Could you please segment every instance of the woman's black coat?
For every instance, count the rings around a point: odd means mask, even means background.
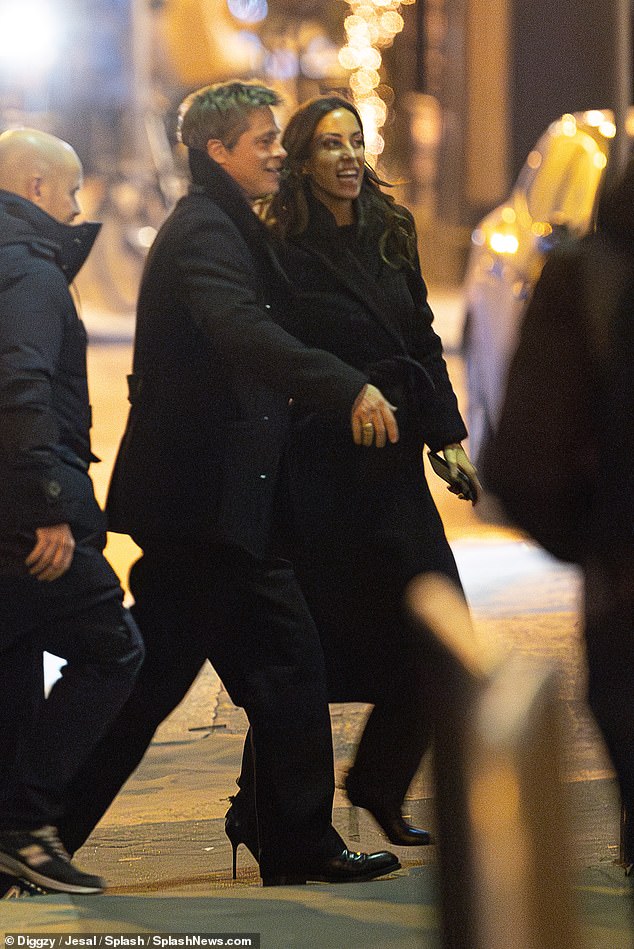
[[[396,405],[401,441],[381,449],[354,446],[337,418],[297,405],[288,458],[287,507],[289,536],[295,539],[294,556],[297,572],[324,643],[334,699],[372,700],[381,669],[404,658],[393,639],[405,586],[412,577],[427,570],[438,570],[459,582],[455,563],[425,479],[422,456],[425,444],[435,450],[465,438],[466,432],[443,360],[441,342],[433,329],[426,289],[419,268],[395,270],[381,263],[378,246],[382,224],[361,229],[337,229],[331,214],[318,202],[310,200],[311,219],[307,232],[285,244],[281,260],[299,292],[299,304],[287,329],[309,345],[323,347],[367,374]]]
[[[260,556],[266,552],[280,455],[287,434],[289,398],[300,397],[318,408],[336,413],[351,440],[350,413],[355,398],[366,381],[366,376],[327,353],[306,348],[277,325],[289,303],[289,285],[269,247],[267,233],[234,180],[203,153],[190,152],[194,188],[179,203],[158,234],[147,261],[139,297],[133,371],[130,381],[131,411],[113,475],[107,506],[110,529],[131,534],[142,546],[173,543],[200,547],[226,542]]]

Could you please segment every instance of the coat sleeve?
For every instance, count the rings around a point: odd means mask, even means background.
[[[68,294],[63,276],[53,268],[33,257],[25,268],[22,261],[5,269],[0,295],[0,466],[6,477],[2,490],[2,507],[11,514],[11,522],[30,528],[65,522],[68,518],[61,486],[62,481],[60,463],[55,451],[59,438],[58,426],[52,406],[52,380],[56,371],[63,337],[63,307],[60,293]]]
[[[569,561],[581,561],[588,531],[594,449],[590,437],[590,370],[583,323],[580,276],[575,258],[569,255],[549,258],[537,284],[522,326],[517,350],[511,364],[499,425],[490,447],[483,474],[487,485],[500,499],[512,520],[556,556]]]
[[[412,330],[412,355],[427,371],[435,387],[435,403],[426,426],[425,439],[430,449],[436,451],[448,444],[461,441],[467,437],[467,431],[459,410],[457,400],[448,373],[443,354],[442,341],[433,328],[433,314],[428,301],[427,288],[421,273],[419,260],[417,256],[415,271],[411,272],[408,280],[409,288],[415,304],[416,316]]]
[[[244,375],[303,403],[316,410],[335,410],[348,418],[354,401],[368,379],[366,375],[327,352],[305,346],[277,323],[271,304],[264,304],[258,299],[253,272],[253,259],[240,233],[226,217],[210,226],[208,222],[199,221],[182,244],[186,249],[179,263],[192,317],[215,351],[223,357],[237,375]]]

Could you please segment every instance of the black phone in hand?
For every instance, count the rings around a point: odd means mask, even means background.
[[[433,470],[440,477],[449,485],[449,490],[454,493],[473,503],[477,502],[478,494],[477,487],[469,476],[459,468],[457,478],[453,478],[450,473],[450,469],[446,460],[440,455],[435,452],[429,451],[428,457]]]

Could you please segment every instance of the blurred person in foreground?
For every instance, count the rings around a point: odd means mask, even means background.
[[[94,458],[90,449],[90,411],[86,373],[86,335],[68,287],[89,253],[100,227],[92,223],[70,226],[80,211],[77,195],[82,183],[82,167],[74,150],[65,142],[36,129],[15,129],[0,134],[0,738],[0,869],[37,888],[74,893],[100,892],[104,884],[101,878],[78,871],[62,848],[55,825],[62,812],[66,787],[129,695],[142,658],[141,637],[125,608],[120,583],[103,555],[105,519],[96,502],[88,469]],[[43,649],[68,660],[62,675],[44,701],[42,674]]]
[[[596,233],[579,242],[570,242],[548,259],[527,311],[510,374],[499,427],[487,464],[487,482],[503,503],[510,518],[558,558],[581,565],[584,579],[585,638],[588,668],[588,698],[615,767],[626,814],[624,856],[629,870],[634,862],[634,296],[634,163],[630,163],[618,185],[601,198]]]
[[[449,379],[419,263],[413,216],[382,190],[380,181],[365,161],[363,128],[356,108],[344,98],[328,94],[305,102],[292,116],[281,139],[286,153],[281,186],[263,214],[277,241],[280,260],[298,290],[298,305],[288,315],[287,329],[308,345],[328,350],[367,375],[397,408],[400,439],[380,450],[353,445],[339,419],[297,398],[288,452],[286,513],[294,565],[324,647],[331,702],[363,701],[373,705],[345,785],[351,803],[369,810],[392,843],[403,846],[428,844],[431,834],[406,822],[401,810],[408,788],[431,741],[435,711],[434,690],[443,684],[434,681],[431,637],[427,642],[404,617],[403,593],[408,583],[419,574],[434,572],[446,576],[461,590],[457,568],[424,474],[423,446],[443,453],[455,475],[460,468],[478,484],[475,471],[459,442],[467,435]],[[375,435],[371,422],[361,428],[362,445],[371,446]]]
[[[287,437],[290,398],[297,397],[339,419],[351,442],[371,419],[378,444],[399,437],[391,407],[365,374],[328,353],[305,347],[278,324],[291,304],[289,284],[272,253],[266,228],[252,210],[255,200],[278,189],[284,154],[272,108],[279,103],[277,94],[263,86],[235,81],[199,89],[182,103],[180,135],[188,149],[192,187],[165,222],[150,251],[140,289],[130,393],[132,408],[115,466],[108,501],[109,527],[130,534],[144,551],[129,575],[135,614],[146,640],[146,661],[133,696],[73,789],[61,834],[71,851],[83,842],[145,752],[158,725],[183,698],[205,660],[209,658],[236,705],[243,707],[251,725],[245,753],[249,794],[238,793],[225,823],[234,851],[243,842],[259,861],[263,884],[359,881],[382,875],[401,866],[393,853],[351,853],[331,824],[334,783],[332,739],[323,658],[319,638],[289,563],[274,556],[271,547],[273,509],[281,453]]]

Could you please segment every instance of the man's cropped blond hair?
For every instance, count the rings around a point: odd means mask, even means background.
[[[250,113],[256,109],[279,105],[282,100],[274,90],[259,84],[235,80],[203,87],[187,96],[180,106],[178,121],[178,138],[182,143],[190,148],[205,150],[210,140],[220,140],[229,150],[235,145],[241,135],[248,127]]]

